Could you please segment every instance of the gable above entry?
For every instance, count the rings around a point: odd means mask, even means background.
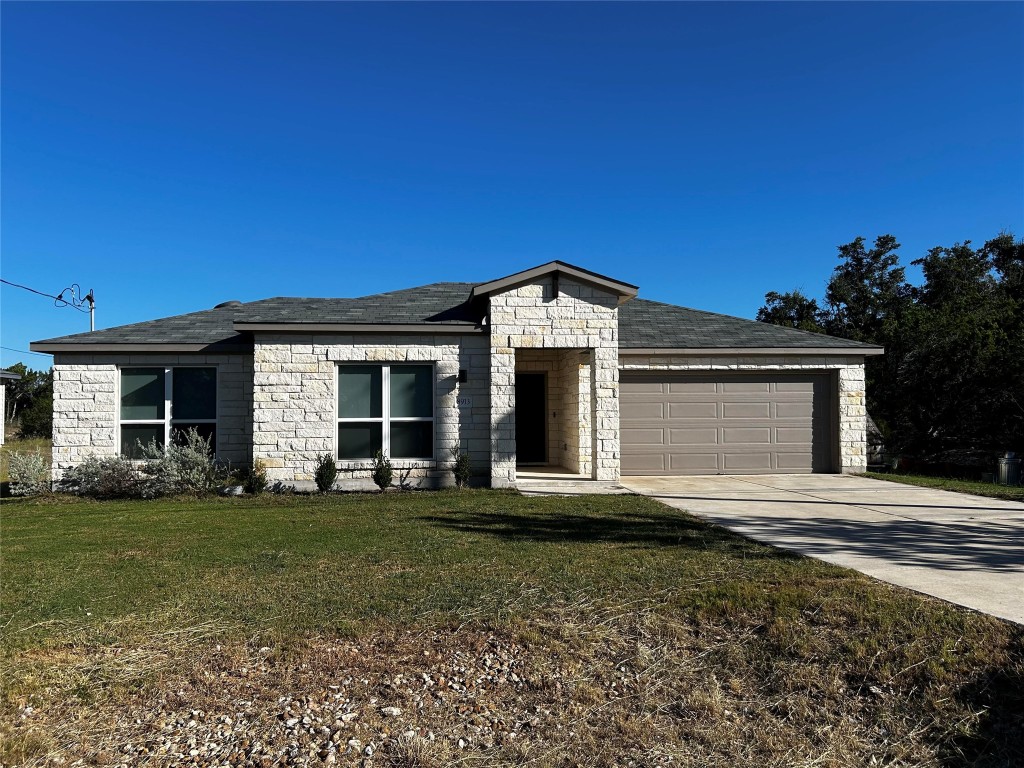
[[[621,304],[635,297],[638,292],[638,287],[561,261],[554,261],[475,286],[471,292],[471,300],[485,297],[508,290],[550,275],[557,281],[560,276],[603,290],[618,296],[618,303]]]

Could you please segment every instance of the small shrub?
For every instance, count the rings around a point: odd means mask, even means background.
[[[183,494],[204,495],[212,493],[227,480],[228,472],[214,458],[210,440],[199,435],[195,428],[175,433],[176,441],[165,447],[154,442],[142,447],[142,455],[146,461],[141,472],[148,478],[150,486],[148,496],[152,497]]]
[[[151,498],[153,492],[147,479],[133,461],[122,455],[103,457],[89,456],[74,468],[66,470],[58,486],[61,490],[80,495],[98,499]]]
[[[456,485],[459,488],[463,488],[468,485],[471,475],[471,464],[469,454],[461,450],[460,446],[455,446],[451,450],[453,465],[453,472]]]
[[[325,453],[317,457],[317,461],[314,478],[317,488],[320,493],[326,493],[332,489],[337,478],[338,473],[336,461],[331,453]]]
[[[51,489],[51,472],[49,463],[40,450],[35,451],[13,452],[9,455],[8,471],[11,485],[11,494],[17,496],[31,496],[49,493]]]
[[[379,449],[374,458],[372,468],[372,478],[374,482],[383,493],[391,485],[393,480],[393,468],[390,459]]]
[[[142,461],[135,461],[123,456],[89,457],[76,467],[66,471],[59,485],[60,489],[75,494],[99,499],[138,498],[144,499],[183,494],[204,495],[212,493],[227,480],[229,474],[227,468],[219,464],[213,456],[210,442],[193,429],[176,435],[180,441],[165,447],[152,440],[148,445],[138,445]]]
[[[252,467],[246,475],[243,482],[243,490],[248,494],[258,495],[267,491],[269,484],[266,467],[260,459],[256,459],[253,463]]]

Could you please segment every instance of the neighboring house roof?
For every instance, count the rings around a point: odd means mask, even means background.
[[[21,375],[5,369],[0,369],[0,379],[13,380],[19,380],[23,377]]]
[[[486,305],[483,296],[510,280],[507,287],[536,278],[532,269],[500,280],[481,284],[445,282],[356,298],[274,298],[245,303],[228,302],[215,308],[162,319],[32,342],[33,351],[63,352],[160,350],[223,352],[252,350],[252,331],[290,330],[364,332],[369,331],[455,333],[480,331]],[[619,347],[624,350],[738,350],[851,351],[861,354],[876,354],[882,350],[871,345],[668,304],[635,298],[622,304],[619,310]],[[580,269],[554,261],[538,269],[574,276]],[[635,294],[635,286],[617,282],[616,292],[625,297]],[[590,272],[589,282],[610,280]]]

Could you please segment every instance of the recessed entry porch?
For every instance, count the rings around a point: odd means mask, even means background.
[[[515,350],[515,446],[517,480],[544,479],[589,480],[592,474],[591,449],[591,352],[585,348],[537,349],[522,348]]]

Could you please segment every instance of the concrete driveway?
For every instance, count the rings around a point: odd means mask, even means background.
[[[1006,619],[1024,624],[1024,504],[843,475],[628,477],[619,482],[629,489],[689,512],[755,540],[857,570],[870,576]]]

